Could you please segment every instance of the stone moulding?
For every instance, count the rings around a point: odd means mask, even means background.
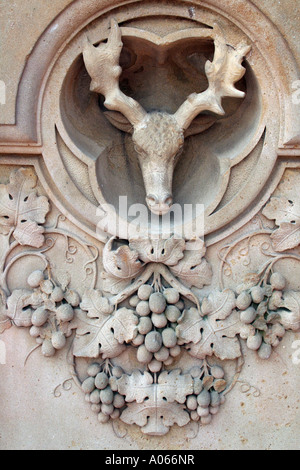
[[[248,354],[256,353],[260,360],[272,360],[272,353],[287,333],[300,331],[300,295],[297,281],[300,239],[299,163],[299,112],[292,100],[291,85],[299,76],[295,61],[278,30],[250,1],[222,2],[175,2],[171,11],[168,2],[106,2],[75,0],[49,26],[35,46],[24,69],[18,92],[15,126],[0,126],[0,164],[14,166],[9,179],[0,183],[0,333],[13,326],[27,330],[46,359],[65,349],[71,374],[101,424],[120,420],[127,425],[137,425],[145,435],[164,436],[174,424],[183,428],[190,423],[208,426],[237,382]],[[173,200],[181,206],[186,202],[204,205],[204,230],[192,237],[186,223],[180,237],[175,231],[146,234],[145,225],[138,236],[121,236],[131,222],[117,213],[119,230],[99,219],[99,207],[110,216],[118,196],[127,194],[131,203],[147,201],[149,211],[161,215],[170,211]],[[12,288],[10,272],[17,266],[26,266],[23,287]],[[180,147],[183,152],[176,167],[173,160]],[[79,274],[73,263],[78,258],[83,271]],[[295,280],[286,276],[292,262]],[[204,118],[198,116],[201,111],[210,111]],[[267,30],[274,41],[267,41]],[[57,255],[63,245],[64,256]],[[181,31],[175,26],[180,19]],[[168,133],[174,124],[170,141]]]

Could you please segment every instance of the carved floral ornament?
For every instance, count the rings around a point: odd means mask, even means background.
[[[232,46],[216,20],[211,27],[202,27],[206,20],[216,16],[206,11],[199,34],[189,27],[179,33],[168,32],[169,42],[153,32],[134,31],[136,24],[121,27],[111,14],[106,42],[90,39],[99,33],[97,22],[80,38],[81,52],[75,61],[72,55],[78,44],[69,44],[70,66],[66,54],[57,59],[60,63],[46,87],[41,119],[43,127],[53,118],[50,134],[44,137],[43,159],[12,171],[9,180],[0,185],[0,231],[1,235],[0,298],[0,332],[12,326],[24,328],[37,343],[36,348],[46,357],[55,356],[57,351],[65,350],[72,377],[102,424],[112,421],[138,425],[144,434],[162,436],[174,425],[183,427],[191,423],[208,426],[238,381],[248,354],[257,354],[260,360],[272,360],[272,353],[288,331],[300,330],[300,293],[295,282],[286,276],[290,262],[298,270],[300,237],[299,172],[291,169],[289,184],[277,185],[284,172],[277,169],[278,179],[271,184],[259,207],[251,208],[255,193],[249,196],[249,220],[239,226],[232,212],[224,224],[231,220],[230,236],[227,228],[216,245],[213,236],[209,241],[162,233],[157,238],[138,236],[122,240],[114,233],[106,233],[105,243],[100,243],[93,224],[81,215],[92,206],[103,204],[103,174],[108,180],[107,187],[112,185],[110,165],[120,164],[110,140],[119,139],[120,147],[132,149],[137,160],[132,165],[141,184],[135,197],[146,202],[150,211],[157,215],[168,213],[174,199],[180,200],[180,179],[175,169],[181,153],[187,158],[194,144],[187,137],[216,138],[218,125],[227,145],[232,144],[233,159],[214,150],[211,155],[219,177],[208,171],[217,189],[206,205],[207,221],[219,205],[221,210],[235,200],[238,213],[244,206],[232,182],[236,178],[240,183],[239,164],[245,160],[242,172],[260,171],[263,153],[269,151],[270,157],[265,166],[273,170],[274,132],[279,128],[267,129],[270,107],[254,96],[260,89],[249,64],[253,48],[250,43],[232,35]],[[141,103],[123,91],[130,84],[131,74],[153,67],[153,50],[157,52],[164,67],[155,69],[163,75],[177,69],[180,62],[189,77],[191,69],[180,55],[168,58],[169,50],[186,40],[197,69],[202,61],[203,89],[186,96],[179,106],[146,111],[147,100],[141,90]],[[22,288],[10,288],[11,271],[29,260],[30,269]],[[50,112],[50,90],[61,72],[63,78],[59,106]],[[230,126],[240,122],[244,136],[235,143]],[[195,56],[196,34],[208,57]],[[78,195],[78,212],[73,210],[68,185],[74,189],[73,197]],[[54,201],[43,194],[31,165],[34,165],[40,181]],[[54,252],[63,248],[65,254],[59,267]],[[99,137],[95,117],[101,118],[104,136]],[[149,46],[148,53],[139,55],[139,41]],[[79,275],[74,266],[78,256],[84,272]],[[56,192],[54,174],[65,187]],[[211,224],[211,233],[219,231],[220,221]],[[251,123],[251,132],[243,121],[243,112]],[[89,113],[92,127],[87,126],[85,108]],[[260,194],[262,182],[268,174],[258,184],[255,195]],[[82,185],[73,176],[78,169]],[[64,214],[70,209],[70,223]],[[81,102],[79,88],[85,97]],[[211,254],[217,250],[218,259]]]

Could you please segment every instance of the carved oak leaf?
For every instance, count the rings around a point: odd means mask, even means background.
[[[20,327],[28,327],[32,325],[31,318],[32,314],[32,310],[29,306],[31,305],[32,301],[32,291],[25,289],[16,289],[7,299],[7,315],[12,321],[15,326]]]
[[[285,329],[290,330],[296,331],[300,329],[300,291],[286,291],[283,295],[283,299],[281,305],[284,309],[280,309],[275,313],[279,313],[280,317],[280,322],[284,327]]]
[[[237,337],[242,326],[239,313],[235,310],[235,295],[229,288],[222,292],[216,291],[212,292],[202,303],[202,311],[203,317],[200,316],[196,309],[192,308],[185,311],[178,321],[179,324],[176,329],[177,336],[187,344],[186,348],[192,356],[202,359],[213,354],[221,360],[234,359],[241,356],[240,344]]]
[[[44,239],[38,225],[45,222],[45,217],[49,210],[49,204],[47,198],[43,196],[38,196],[35,189],[37,179],[29,169],[21,169],[12,172],[9,185],[0,184],[0,233],[7,235],[14,227],[15,231],[13,234],[18,242],[23,245],[30,245],[38,248],[42,246]]]
[[[210,264],[206,260],[203,256],[201,252],[189,251],[185,251],[183,259],[179,261],[177,265],[170,267],[171,272],[183,282],[189,288],[193,286],[201,289],[205,285],[210,285],[212,277],[212,269]]]
[[[177,265],[178,261],[182,259],[184,255],[183,253],[185,249],[185,242],[183,239],[172,236],[171,238],[165,239],[148,239],[150,238],[134,239],[130,240],[129,246],[137,252],[139,257],[143,262],[148,263],[150,262],[161,263],[168,266],[172,266]]]
[[[136,424],[141,427],[143,433],[151,435],[163,435],[167,433],[172,425],[176,423],[180,426],[186,425],[190,420],[189,414],[185,410],[183,405],[179,404],[185,402],[186,396],[193,393],[193,382],[192,377],[188,374],[182,374],[179,369],[170,372],[166,371],[162,372],[159,376],[157,384],[153,384],[152,376],[147,372],[134,371],[131,376],[124,376],[118,380],[118,387],[119,393],[125,395],[127,402],[131,402],[123,412],[120,419],[127,424]]]
[[[134,315],[132,310],[121,308],[112,315],[106,315],[99,313],[98,317],[94,318],[89,318],[86,313],[81,310],[77,311],[75,318],[71,323],[72,329],[76,329],[76,335],[74,341],[74,348],[73,353],[75,357],[90,357],[97,358],[101,354],[103,359],[116,357],[124,351],[125,347],[123,343],[128,342],[135,338],[137,334],[137,328],[138,318]]]
[[[274,249],[279,252],[285,251],[294,248],[300,244],[300,201],[296,194],[294,198],[292,195],[290,199],[284,196],[278,197],[272,197],[269,202],[265,207],[262,212],[268,219],[274,220],[279,229],[275,230],[271,237]]]

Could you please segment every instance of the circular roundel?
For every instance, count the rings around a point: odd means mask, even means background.
[[[281,119],[285,112],[283,94],[284,84],[275,79],[276,59],[271,61],[263,41],[263,28],[271,28],[273,35],[279,34],[263,15],[251,33],[228,7],[221,11],[211,1],[211,8],[174,2],[172,8],[163,2],[155,5],[116,2],[100,12],[94,2],[89,2],[89,11],[80,11],[75,18],[72,5],[61,14],[45,34],[54,28],[61,42],[48,66],[43,83],[40,120],[44,158],[38,163],[38,173],[59,209],[84,231],[104,241],[112,235],[125,238],[171,232],[181,233],[186,238],[205,235],[209,243],[217,241],[248,221],[262,206],[269,196],[280,173],[276,168],[278,146],[289,132],[287,119]],[[88,42],[96,52],[99,45],[107,45],[112,18],[118,26],[121,40],[119,62],[121,71],[117,86],[122,95],[137,103],[143,110],[148,120],[155,115],[174,116],[195,94],[203,96],[209,87],[218,91],[224,74],[238,93],[222,93],[223,115],[208,107],[192,116],[177,153],[170,154],[167,140],[174,141],[164,129],[166,121],[161,122],[144,137],[145,145],[140,148],[135,127],[125,113],[105,103],[106,96],[90,87],[92,78],[83,57],[83,52]],[[147,197],[161,188],[172,196],[169,212],[165,214],[152,212]],[[242,44],[247,51],[242,63],[243,73],[237,74],[236,56]],[[110,79],[105,66],[99,72],[102,82]]]

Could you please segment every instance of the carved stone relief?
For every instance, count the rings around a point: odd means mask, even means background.
[[[249,354],[257,354],[260,361],[271,361],[284,336],[300,330],[300,258],[299,141],[299,114],[289,92],[290,84],[299,77],[296,63],[279,32],[249,0],[234,11],[227,0],[220,8],[217,2],[174,2],[171,11],[168,2],[119,3],[88,2],[77,0],[55,19],[33,49],[20,82],[16,126],[0,126],[1,179],[0,190],[0,332],[13,327],[23,328],[37,342],[31,353],[54,358],[57,351],[64,350],[72,377],[101,424],[116,422],[138,426],[145,435],[165,436],[173,425],[183,428],[189,424],[210,425],[238,381]],[[43,57],[39,73],[26,95],[36,62]],[[174,211],[188,206],[193,209],[186,220]],[[266,30],[276,39],[278,51],[266,39]],[[144,206],[146,217],[137,217],[137,207]],[[127,210],[124,214],[119,200],[125,197]]]

